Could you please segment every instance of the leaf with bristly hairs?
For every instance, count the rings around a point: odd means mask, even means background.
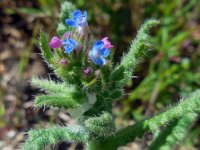
[[[41,31],[40,36],[40,43],[39,43],[43,58],[44,58],[44,60],[51,64],[52,59],[53,57],[53,53],[52,53],[47,40],[46,37],[45,33]]]
[[[76,126],[60,127],[55,127],[46,129],[34,130],[30,130],[28,133],[29,137],[28,139],[23,146],[22,150],[41,150],[47,146],[48,145],[53,145],[59,142],[64,141],[70,141],[87,142],[88,140],[88,134],[85,129],[79,126],[75,125]]]

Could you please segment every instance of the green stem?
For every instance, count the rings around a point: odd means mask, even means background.
[[[100,142],[98,141],[93,141],[88,143],[87,144],[87,150],[102,150],[102,147]],[[107,149],[105,146],[104,149]]]
[[[144,128],[143,123],[144,123],[143,121],[134,125],[124,128],[120,130],[115,134],[105,139],[97,141],[93,141],[89,143],[88,144],[88,149],[91,150],[103,150],[101,149],[110,150],[115,150],[120,146],[124,145],[134,140],[136,137],[141,138],[146,131],[148,131],[148,128]]]

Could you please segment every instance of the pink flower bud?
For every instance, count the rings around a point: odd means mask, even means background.
[[[90,67],[88,67],[84,69],[84,74],[87,76],[91,74],[92,72],[92,68]]]
[[[108,37],[103,38],[102,40],[104,43],[104,48],[110,49],[114,47],[113,46],[109,40],[108,41]]]
[[[51,41],[49,42],[49,46],[52,48],[58,48],[62,46],[62,40],[57,37],[53,37]]]

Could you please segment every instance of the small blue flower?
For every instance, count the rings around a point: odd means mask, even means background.
[[[68,54],[72,51],[73,51],[76,46],[78,45],[76,41],[70,38],[66,38],[68,39],[64,39],[62,43],[64,47],[65,52]]]
[[[109,56],[110,52],[106,47],[105,49],[105,45],[103,41],[99,40],[100,41],[95,42],[93,46],[92,50],[90,50],[89,55],[91,59],[92,59],[95,64],[100,65],[101,65],[101,66],[106,64],[106,61],[105,57]]]
[[[80,10],[76,10],[72,13],[73,19],[67,19],[65,20],[66,24],[68,24],[70,26],[77,28],[78,27],[82,27],[86,25],[87,25],[87,19],[86,21],[87,17],[87,11],[84,11],[83,14]]]

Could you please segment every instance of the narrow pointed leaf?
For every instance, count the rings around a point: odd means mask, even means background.
[[[40,35],[40,46],[42,54],[42,55],[46,62],[47,61],[49,63],[51,63],[53,57],[53,53],[52,53],[47,40],[44,32],[41,32]]]
[[[64,141],[71,141],[84,142],[88,141],[88,134],[85,129],[81,127],[76,125],[77,126],[60,127],[56,127],[47,129],[33,130],[29,131],[28,134],[29,135],[28,139],[23,146],[22,150],[40,150],[44,149],[47,145],[53,145],[59,142]]]

